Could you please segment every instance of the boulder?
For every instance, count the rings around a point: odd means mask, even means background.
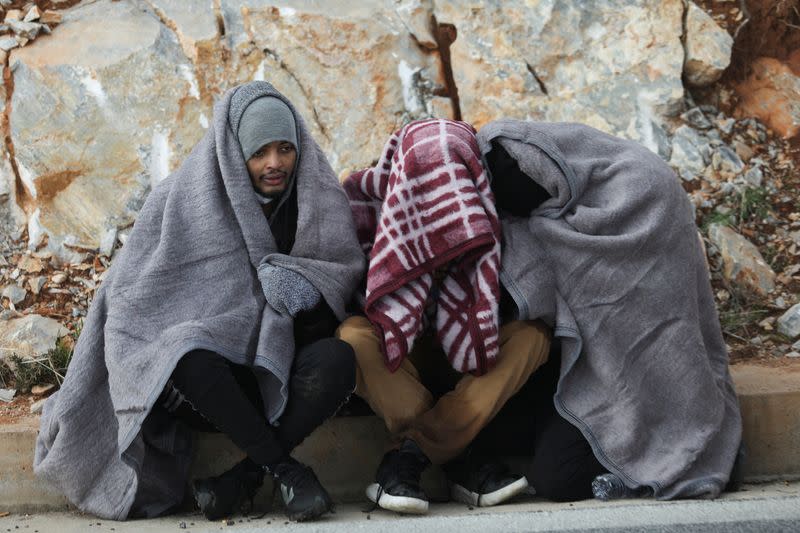
[[[751,76],[734,87],[740,99],[735,115],[739,117],[756,117],[781,136],[788,139],[797,136],[800,131],[800,72],[793,71],[789,64],[773,58],[763,57],[753,62],[751,66],[752,71]]]
[[[16,354],[22,357],[34,358],[42,355],[54,348],[58,338],[68,333],[57,320],[33,314],[5,321],[0,321],[0,360],[7,359],[11,354]]]
[[[695,86],[703,86],[712,84],[718,80],[730,63],[733,43],[733,39],[724,29],[720,28],[707,12],[689,0],[686,17],[685,51],[684,70],[685,78],[688,83]]]
[[[663,117],[677,115],[682,111],[683,86],[681,80],[684,53],[681,42],[683,0],[652,2],[644,0],[604,0],[593,2],[590,9],[575,2],[486,1],[436,0],[435,5],[436,21],[455,24],[459,36],[449,50],[463,118],[479,127],[491,120],[503,117],[538,120],[583,122],[610,133],[640,141],[657,152]]]
[[[709,228],[708,234],[711,241],[718,249],[722,259],[724,277],[738,286],[750,292],[763,296],[775,289],[776,274],[764,260],[756,246],[727,226],[712,223]]]
[[[191,77],[184,74],[192,69],[174,36],[155,16],[128,3],[100,0],[67,10],[62,21],[50,37],[37,39],[31,45],[11,52],[10,63],[14,78],[14,90],[11,102],[10,134],[24,191],[18,191],[18,202],[27,207],[30,244],[36,247],[47,234],[49,248],[63,259],[77,260],[73,247],[97,248],[109,228],[130,224],[152,185],[167,176],[204,132],[192,118],[193,87]]]

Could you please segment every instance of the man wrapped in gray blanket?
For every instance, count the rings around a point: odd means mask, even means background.
[[[539,494],[555,499],[573,499],[589,492],[588,481],[571,488],[577,478],[569,469],[597,460],[607,473],[594,479],[594,495],[603,498],[649,493],[660,499],[688,497],[714,498],[738,481],[742,423],[728,367],[728,356],[714,303],[708,272],[689,201],[673,171],[657,156],[640,145],[579,124],[501,120],[487,124],[476,135],[489,170],[503,229],[502,283],[514,300],[518,320],[542,320],[554,329],[554,343],[561,352],[560,368],[554,369],[553,386],[546,400],[558,415],[542,417],[541,427],[529,422],[537,417],[528,402],[516,420],[506,421],[512,431],[502,440],[497,424],[484,430],[495,443],[530,443],[522,452],[533,455],[533,467],[526,475]]]
[[[331,336],[365,268],[346,198],[328,162],[292,104],[266,82],[254,82],[229,90],[215,107],[213,125],[179,169],[154,188],[140,212],[128,242],[118,254],[92,304],[62,389],[48,400],[43,413],[34,462],[35,473],[52,484],[82,511],[113,519],[157,516],[171,511],[183,500],[191,453],[190,428],[223,432],[246,453],[245,459],[220,476],[193,482],[195,502],[210,520],[229,516],[261,486],[265,473],[276,478],[290,519],[313,519],[332,509],[331,499],[311,470],[288,454],[343,403],[354,388],[353,349]]]

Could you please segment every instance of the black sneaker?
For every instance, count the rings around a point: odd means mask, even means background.
[[[218,520],[232,515],[239,511],[245,501],[249,500],[252,510],[252,501],[258,489],[262,486],[264,476],[263,469],[248,459],[244,459],[229,470],[219,476],[196,480],[192,484],[193,494],[198,507],[208,520]]]
[[[497,505],[525,491],[528,487],[528,482],[525,476],[514,474],[505,466],[498,463],[483,463],[479,468],[466,468],[448,471],[452,499],[472,506],[485,507]]]
[[[311,468],[291,458],[288,459],[274,466],[270,471],[275,479],[280,490],[282,498],[286,508],[286,513],[291,520],[302,521],[314,519],[327,512],[333,511],[333,503],[328,493],[322,486]]]
[[[612,473],[606,473],[597,476],[592,482],[592,492],[595,498],[599,500],[606,501],[621,499],[638,498],[645,497],[650,495],[650,489],[647,487],[642,487],[635,489],[630,488],[626,486],[620,477]]]
[[[385,454],[378,468],[376,476],[376,482],[367,487],[366,494],[369,499],[382,508],[401,513],[423,514],[427,512],[429,504],[427,497],[420,486],[420,478],[422,471],[430,465],[429,460],[413,440],[405,439],[399,448]]]

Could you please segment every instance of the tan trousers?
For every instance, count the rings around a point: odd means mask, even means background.
[[[390,372],[385,365],[380,349],[380,342],[368,320],[362,316],[354,316],[342,323],[337,332],[337,337],[349,343],[355,351],[357,364],[356,393],[366,400],[375,413],[384,420],[396,446],[404,437],[413,439],[433,463],[440,464],[452,459],[462,452],[508,401],[525,383],[533,372],[547,360],[551,341],[550,329],[539,321],[515,321],[501,327],[499,354],[495,367],[483,376],[461,375],[452,370],[445,356],[430,337],[421,338],[396,372]],[[455,387],[435,401],[433,395],[422,383],[432,378],[441,381],[453,380]]]

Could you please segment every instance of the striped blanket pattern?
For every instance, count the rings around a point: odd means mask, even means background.
[[[388,369],[395,371],[422,332],[424,309],[431,292],[434,272],[443,269],[447,272],[439,284],[435,322],[436,335],[454,370],[481,375],[493,367],[498,351],[498,322],[500,247],[500,226],[487,174],[483,167],[474,129],[466,123],[437,119],[411,122],[390,137],[376,166],[350,175],[343,184],[355,219],[359,240],[369,259],[364,313],[378,331]]]

